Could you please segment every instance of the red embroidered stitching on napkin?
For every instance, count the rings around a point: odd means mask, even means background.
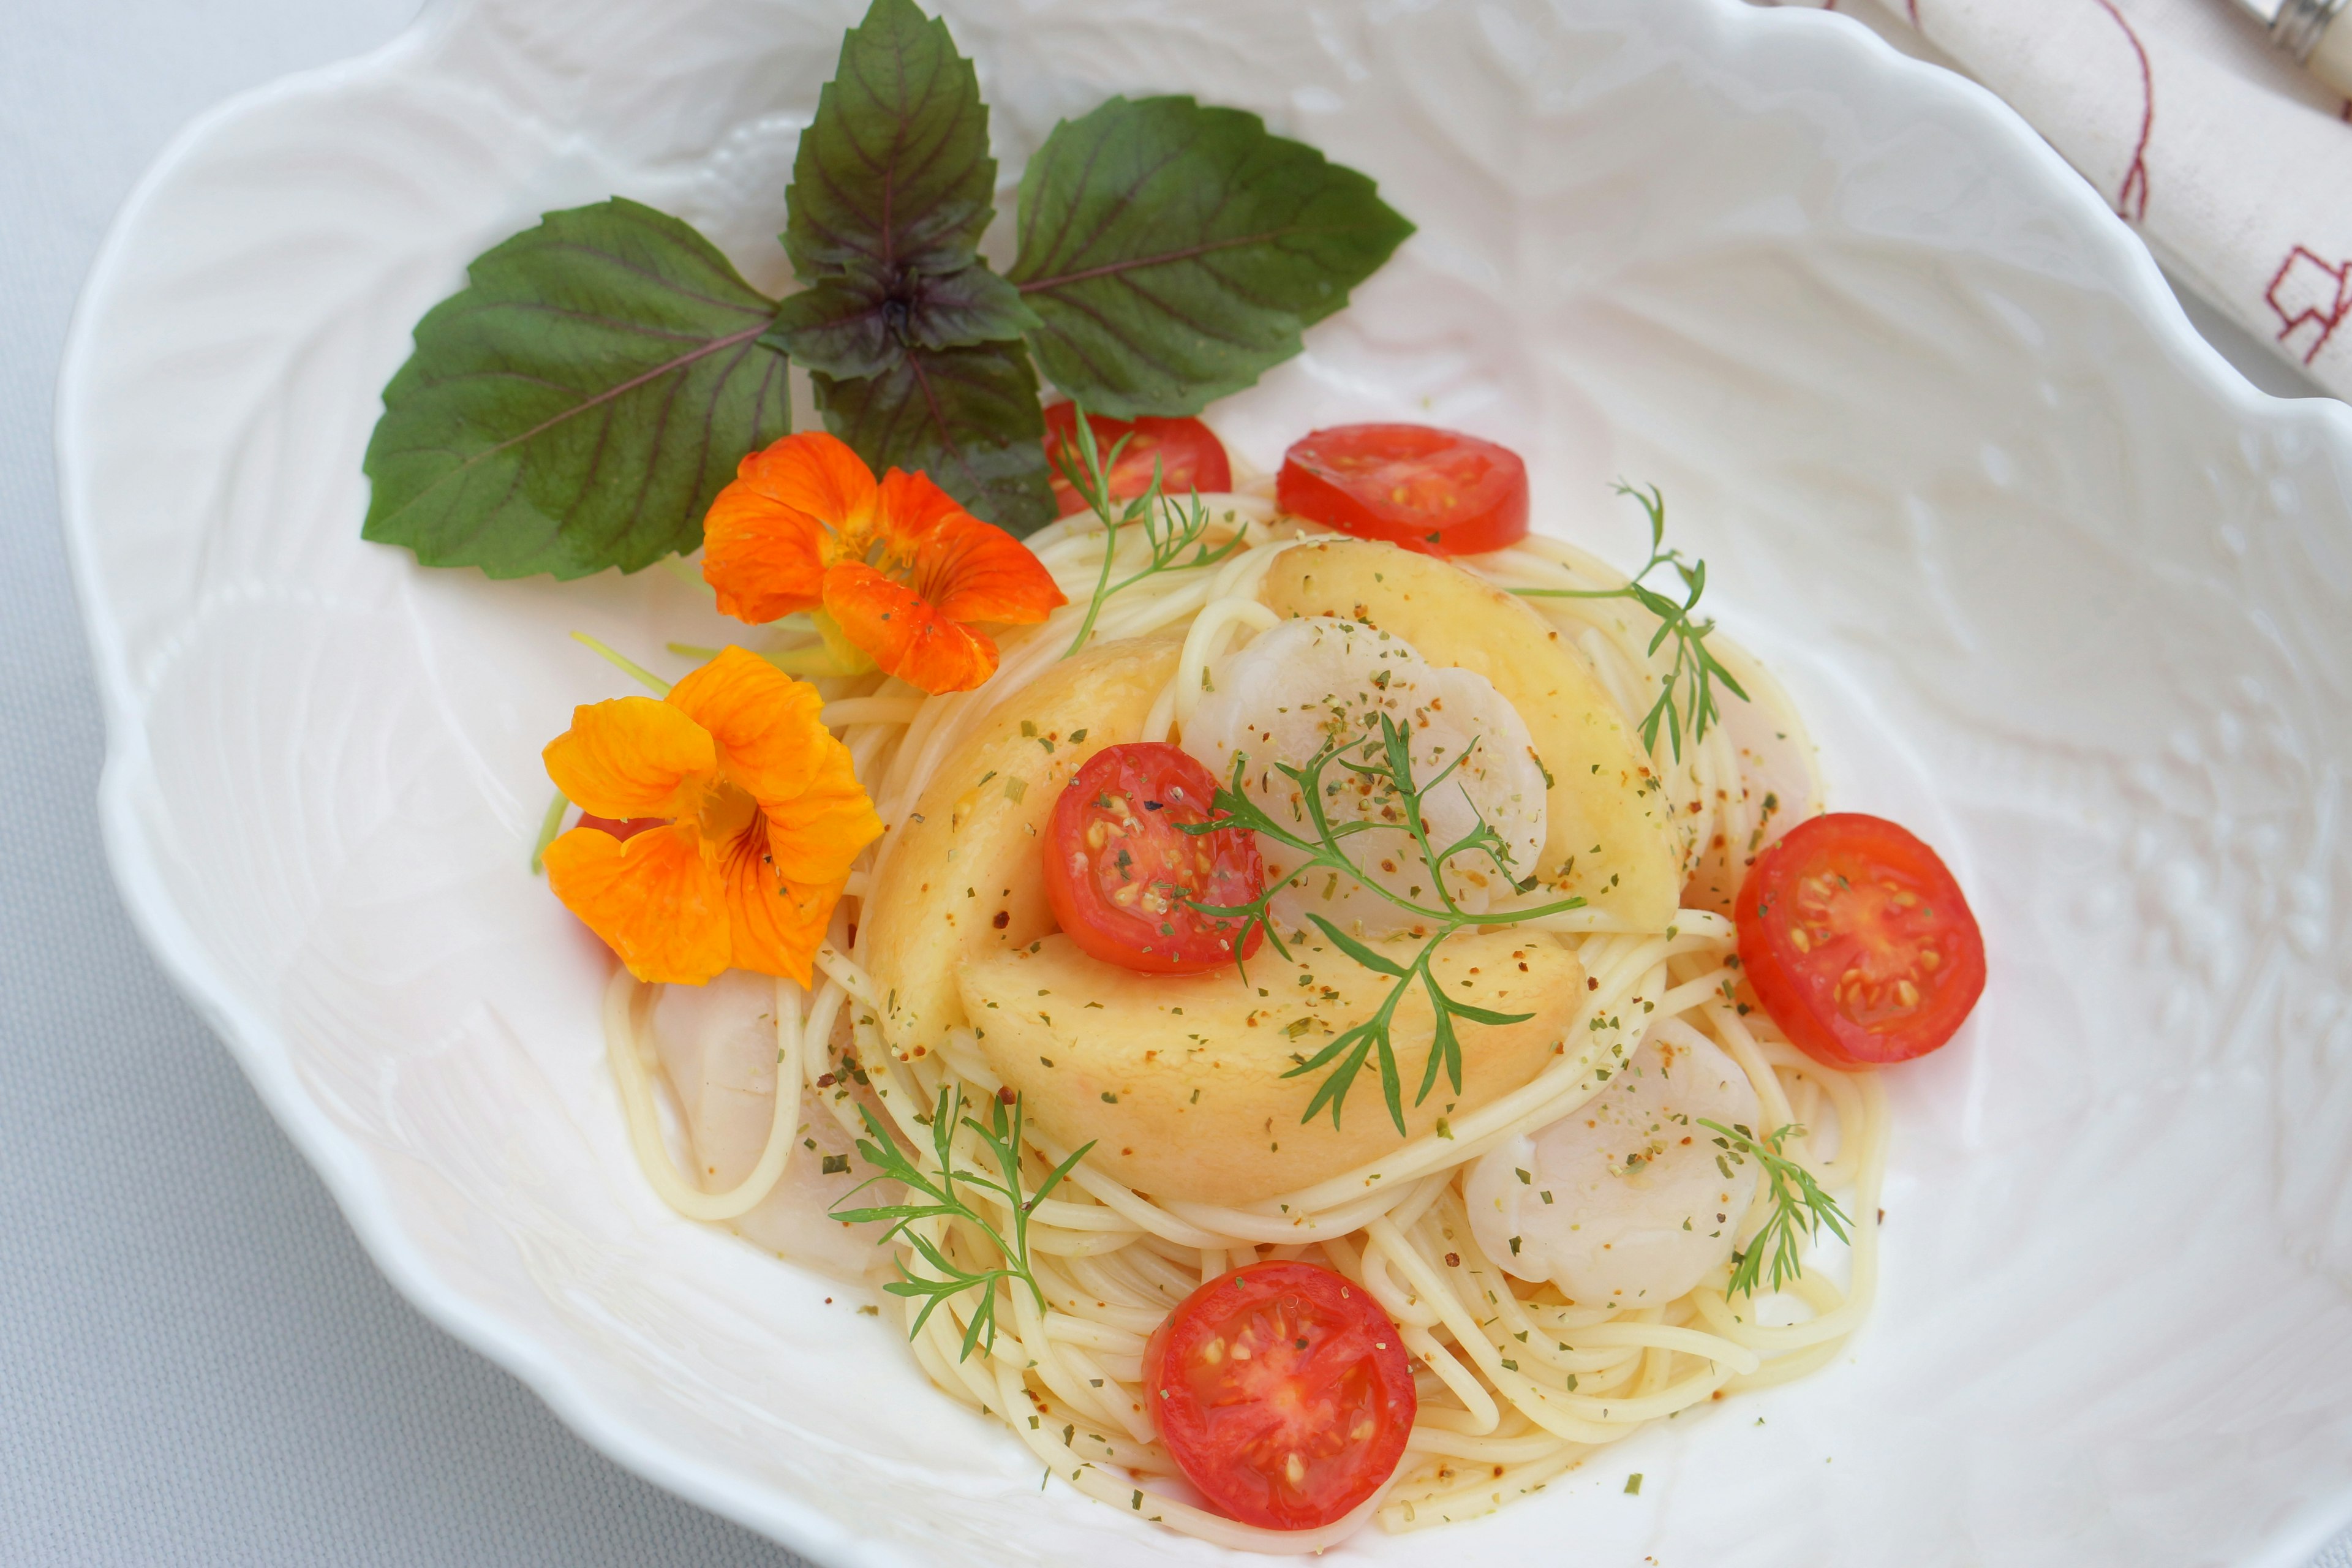
[[[2148,173],[2146,157],[2153,123],[2153,86],[2148,57],[2136,32],[2111,0],[2096,0],[2124,32],[2137,58],[2143,89],[2143,115],[2131,162],[2117,195],[2117,216],[2129,221],[2145,222],[2148,198]]]
[[[2293,349],[2292,336],[2305,326],[2318,329],[2301,356],[2308,365],[2328,341],[2352,304],[2347,297],[2347,274],[2352,274],[2352,262],[2330,266],[2305,247],[2298,244],[2291,249],[2268,287],[2264,297],[2283,323],[2277,341]]]

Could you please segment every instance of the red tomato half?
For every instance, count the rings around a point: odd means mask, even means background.
[[[1129,423],[1092,415],[1087,421],[1108,470],[1111,499],[1125,500],[1142,494],[1150,486],[1156,460],[1160,466],[1164,493],[1180,497],[1194,490],[1212,494],[1232,489],[1229,458],[1218,437],[1199,419],[1143,416]],[[1087,510],[1087,504],[1060,471],[1060,461],[1083,473],[1083,463],[1076,439],[1076,406],[1064,402],[1045,409],[1048,460],[1057,459],[1050,480],[1061,517]],[[1112,448],[1123,437],[1128,438],[1115,463],[1110,462]]]
[[[1864,814],[1828,814],[1801,824],[1759,855],[1745,879],[1735,912],[1742,969],[1769,1015],[1796,1046],[1824,1064],[1849,1068],[1908,1060],[1943,1047],[1969,1016],[1986,982],[1985,956],[1979,927],[1957,882],[1932,849],[1899,825]]]
[[[1422,553],[1443,556],[1483,553],[1513,544],[1528,532],[1528,482],[1521,458],[1504,447],[1462,433],[1417,425],[1363,424],[1317,430],[1290,447],[1277,479],[1277,502],[1282,510],[1360,537],[1389,542]]]
[[[667,819],[656,817],[643,817],[625,819],[609,819],[583,813],[575,826],[600,830],[618,839],[625,840],[644,831],[666,825]]]
[[[1142,1372],[1163,1442],[1184,1474],[1215,1507],[1242,1522],[1275,1530],[1313,1530],[1340,1519],[1375,1492],[1397,1468],[1416,1413],[1417,1398],[1411,1363],[1395,1325],[1368,1292],[1330,1269],[1297,1262],[1265,1262],[1234,1270],[1201,1287],[1178,1306],[1148,1343]]]
[[[1173,744],[1135,742],[1107,747],[1078,770],[1055,805],[1046,836],[1044,877],[1050,904],[1062,929],[1084,952],[1108,963],[1146,973],[1194,973],[1233,963],[1239,921],[1204,916],[1186,901],[1234,907],[1254,900],[1265,887],[1265,868],[1253,836],[1237,828],[1187,835],[1177,825],[1210,821],[1216,782],[1201,763]],[[1244,958],[1255,952],[1264,931],[1252,927],[1241,951]]]

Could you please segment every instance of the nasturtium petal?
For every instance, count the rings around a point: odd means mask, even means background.
[[[739,478],[751,491],[816,520],[824,527],[854,542],[861,540],[871,527],[879,492],[873,469],[859,454],[835,437],[822,431],[810,431],[786,437],[744,458],[739,466]]]
[[[881,836],[881,823],[870,799],[857,784],[845,753],[836,765],[829,763],[800,795],[764,806],[770,846],[779,874],[793,881],[814,885],[843,879],[863,848]]]
[[[483,254],[469,266],[467,286],[427,312],[415,329],[415,352],[389,384],[363,464],[373,488],[362,537],[407,548],[426,566],[476,566],[496,578],[547,573],[568,579],[617,566],[627,572],[700,543],[702,516],[737,458],[790,429],[785,359],[760,343],[775,303],[747,284],[718,249],[684,222],[632,201],[620,199],[556,213]]]
[[[1193,416],[1213,398],[1254,384],[1268,368],[1299,352],[1302,330],[1344,306],[1351,289],[1385,261],[1414,227],[1379,199],[1373,181],[1305,144],[1269,133],[1257,115],[1172,96],[1109,100],[1085,116],[1058,124],[1025,167],[1018,201],[1019,255],[1007,275],[1045,322],[1029,338],[1045,376],[1097,413],[1116,417]]]
[[[682,784],[712,773],[719,761],[712,736],[676,706],[655,699],[631,696],[575,708],[572,728],[543,748],[543,762],[562,795],[591,815],[612,819],[674,816]]]
[[[731,967],[785,976],[806,987],[812,981],[813,960],[845,885],[843,878],[814,885],[796,882],[781,876],[770,850],[774,835],[762,824],[730,844],[720,869],[724,882],[731,944]]]
[[[958,520],[971,521],[968,510],[925,473],[892,468],[880,479],[876,518],[877,531],[896,556],[903,560],[919,560],[934,534],[943,526]]]
[[[883,670],[931,693],[969,690],[983,683],[997,668],[999,653],[992,638],[948,617],[914,589],[859,563],[837,566],[827,574],[825,605],[849,637],[870,655]]]
[[[859,852],[883,833],[878,816],[856,778],[849,751],[821,721],[822,697],[814,688],[739,647],[730,647],[676,685],[667,700],[712,733],[725,774],[756,799],[770,826],[769,847],[781,875],[804,883],[824,882],[844,877]]]
[[[810,515],[783,506],[739,482],[721,491],[707,516],[703,574],[722,613],[756,626],[815,607],[822,602],[823,554],[829,532]]]
[[[608,944],[637,980],[648,983],[703,984],[730,966],[731,949],[727,887],[719,866],[708,858],[692,828],[677,826],[644,831],[624,841],[596,828],[576,827],[557,838],[545,851],[544,864],[552,891],[570,910]]]
[[[1019,625],[1036,624],[1066,600],[1049,572],[1031,551],[1001,531],[980,522],[924,475],[894,469],[884,477],[877,515],[879,531],[899,558],[912,563],[911,587],[948,619],[956,622],[990,621]]]
[[[756,625],[816,606],[822,599],[821,580],[829,553],[861,553],[874,523],[878,488],[867,465],[839,438],[823,432],[803,432],[743,458],[736,479],[719,494],[707,519],[703,572],[722,612]]]
[[[785,799],[800,793],[816,767],[817,743],[839,745],[820,722],[823,698],[815,688],[739,647],[730,647],[677,683],[664,700],[711,735],[727,775],[761,800]]]

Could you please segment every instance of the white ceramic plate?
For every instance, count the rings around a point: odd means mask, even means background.
[[[1246,107],[1371,174],[1422,232],[1294,362],[1216,412],[1228,437],[1263,465],[1309,424],[1397,416],[1478,427],[1531,458],[1545,526],[1633,555],[1636,520],[1603,482],[1619,474],[1663,483],[1678,538],[1707,555],[1725,620],[1778,667],[1816,722],[1838,803],[1903,817],[1945,848],[1983,917],[1994,980],[1960,1045],[1900,1074],[1883,1300],[1849,1357],[1811,1381],[1655,1429],[1486,1522],[1341,1548],[1336,1561],[1633,1563],[2299,1563],[2352,1510],[2352,866],[2344,845],[2352,692],[2352,418],[2341,405],[2263,398],[2194,339],[2144,253],[2080,182],[1991,99],[1830,18],[1691,0],[1276,5],[1262,0],[959,0],[947,10],[982,72],[1006,184],[1054,120],[1118,90],[1181,90]],[[626,1465],[830,1563],[1199,1562],[1215,1554],[1050,1486],[1013,1440],[928,1389],[889,1329],[829,1286],[667,1213],[631,1166],[594,1021],[600,955],[521,865],[546,793],[539,746],[617,678],[562,636],[579,626],[629,647],[716,636],[673,577],[494,584],[361,542],[362,447],[413,322],[478,250],[549,209],[625,193],[695,220],[770,286],[790,154],[857,0],[480,0],[441,5],[391,48],[236,101],[180,139],[119,220],[81,305],[59,396],[66,514],[110,720],[103,818],[130,908],[404,1292]]]

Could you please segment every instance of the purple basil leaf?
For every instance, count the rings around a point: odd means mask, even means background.
[[[787,298],[776,311],[774,329],[761,341],[782,351],[809,370],[837,379],[863,379],[888,369],[907,348],[944,349],[991,342],[1012,342],[1040,323],[1010,284],[976,262],[945,277],[908,274],[895,289],[863,264]]]
[[[790,431],[784,358],[759,344],[775,304],[745,283],[720,252],[683,221],[620,198],[554,214],[475,259],[465,289],[433,308],[415,328],[415,353],[391,381],[363,464],[373,488],[363,538],[406,547],[426,566],[476,566],[501,579],[543,573],[572,579],[617,566],[627,572],[700,544],[704,511],[744,456]]]
[[[940,349],[909,348],[883,374],[861,379],[836,379],[817,372],[812,375],[816,401],[828,426],[878,471],[893,466],[927,474],[974,514],[1022,537],[1055,516],[1043,441],[1044,425],[1034,374],[1023,345],[1013,342]]]
[[[790,217],[782,240],[797,273],[807,283],[856,267],[895,282],[903,268],[946,274],[969,264],[991,216],[995,164],[988,151],[987,117],[971,65],[957,52],[943,22],[929,17],[910,0],[876,0],[864,19],[845,39],[835,76],[822,90],[814,121],[801,135],[787,199]]]
[[[1084,117],[1058,124],[1024,170],[1019,198],[1020,255],[1008,275],[1045,323],[1029,337],[1045,375],[1096,412],[1117,417],[1193,415],[1216,397],[1245,386],[1301,347],[1301,329],[1328,316],[1414,229],[1380,199],[1370,177],[1327,161],[1316,149],[1269,133],[1256,115],[1172,97],[1109,100]]]

